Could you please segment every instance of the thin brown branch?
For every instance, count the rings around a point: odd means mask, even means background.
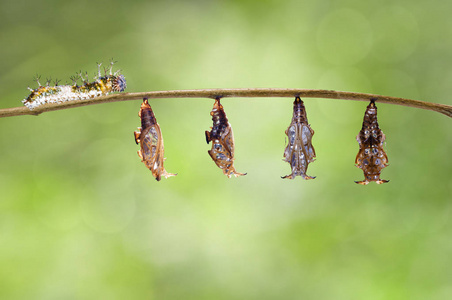
[[[141,99],[145,97],[150,99],[157,98],[210,98],[214,99],[218,97],[294,97],[298,96],[302,98],[319,98],[349,100],[362,101],[369,101],[373,99],[380,103],[384,103],[393,104],[435,111],[452,118],[452,106],[448,105],[395,97],[361,93],[336,91],[332,90],[300,89],[284,89],[262,88],[256,88],[252,89],[211,89],[189,90],[160,91],[133,93],[120,93],[84,100],[66,101],[68,102],[46,104],[31,110],[24,106],[4,109],[0,109],[0,117],[7,117],[25,115],[38,115],[45,112],[84,106],[103,103]]]

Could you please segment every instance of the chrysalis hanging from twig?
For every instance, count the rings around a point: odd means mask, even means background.
[[[293,179],[297,176],[302,176],[303,179],[312,179],[316,178],[306,175],[308,164],[314,161],[316,156],[315,151],[311,143],[314,132],[308,123],[306,112],[303,102],[299,97],[296,97],[293,106],[293,115],[292,120],[288,128],[285,132],[288,137],[288,144],[284,152],[284,161],[288,162],[291,165],[292,173],[281,178],[288,178]]]
[[[377,119],[377,108],[375,104],[375,99],[372,99],[365,112],[362,128],[356,138],[359,144],[360,149],[356,157],[355,163],[357,167],[363,169],[365,180],[361,181],[354,181],[359,184],[365,185],[374,180],[378,185],[389,181],[380,179],[381,170],[387,166],[388,160],[387,156],[383,148],[383,144],[385,140],[385,134],[379,129],[379,125]]]
[[[141,128],[134,132],[135,140],[137,144],[140,144],[140,149],[138,154],[145,166],[150,170],[157,181],[160,181],[162,175],[166,178],[177,175],[178,174],[167,173],[163,166],[164,158],[164,146],[162,134],[151,107],[148,102],[147,98],[144,98],[138,115],[141,119]]]
[[[228,121],[222,105],[220,103],[220,99],[218,96],[215,100],[213,108],[210,114],[212,116],[213,126],[210,131],[205,131],[206,140],[208,144],[212,140],[212,149],[207,151],[218,167],[224,171],[222,172],[230,178],[232,174],[236,177],[246,175],[246,173],[237,173],[233,165],[234,157],[234,141],[232,128]]]

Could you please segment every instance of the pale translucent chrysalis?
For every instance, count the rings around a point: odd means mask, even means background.
[[[312,145],[312,137],[314,132],[308,123],[306,112],[303,101],[297,96],[293,104],[293,115],[292,120],[288,128],[285,132],[288,137],[288,144],[284,152],[284,161],[288,162],[291,165],[292,173],[283,177],[284,178],[294,179],[296,176],[300,176],[304,179],[311,179],[316,178],[306,175],[308,164],[314,161],[316,156],[314,148]]]

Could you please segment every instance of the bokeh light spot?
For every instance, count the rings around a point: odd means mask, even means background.
[[[376,58],[385,62],[391,62],[393,63],[407,58],[415,50],[418,43],[419,31],[417,22],[413,14],[404,8],[397,6],[386,6],[377,11],[372,18],[372,24],[375,34],[375,45],[372,50]]]
[[[366,57],[370,50],[373,43],[373,36],[371,27],[366,17],[354,10],[348,9],[340,9],[327,14],[320,23],[317,32],[317,45],[320,52],[324,58],[331,63],[338,65],[349,65],[354,64]]]

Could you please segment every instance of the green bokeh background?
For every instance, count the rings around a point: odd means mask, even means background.
[[[165,137],[166,170],[180,175],[157,183],[138,158],[132,132],[141,124],[137,115],[141,101],[113,103],[0,120],[0,299],[451,299],[452,295],[452,144],[452,119],[433,112],[385,104],[378,105],[380,126],[386,134],[390,166],[383,170],[382,178],[391,180],[389,184],[360,186],[352,182],[363,178],[362,171],[353,165],[358,146],[355,137],[360,129],[366,103],[305,98],[309,121],[315,132],[313,142],[318,158],[307,170],[316,180],[280,180],[280,176],[290,173],[289,165],[281,160],[286,141],[284,132],[290,122],[293,99],[232,99],[222,100],[235,134],[237,171],[249,173],[246,177],[227,179],[209,158],[203,132],[211,126],[210,112],[213,102],[205,99],[158,99],[150,101]],[[65,80],[80,70],[96,73],[96,62],[114,59],[126,77],[129,92],[176,89],[262,87],[331,89],[381,94],[451,104],[452,60],[452,4],[447,1],[243,1],[0,1],[0,108],[15,107],[28,95],[27,86],[35,87],[34,74]]]

